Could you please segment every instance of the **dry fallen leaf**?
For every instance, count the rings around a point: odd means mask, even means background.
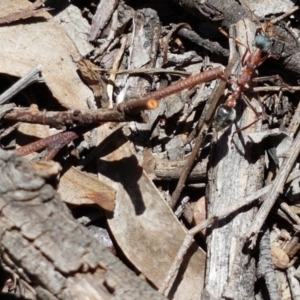
[[[32,166],[35,171],[35,173],[42,177],[46,179],[57,175],[61,172],[62,169],[60,164],[54,161],[40,161],[38,162],[34,162],[33,161]]]
[[[194,209],[194,221],[196,225],[206,220],[207,216],[206,200],[205,197],[201,197],[195,204]]]
[[[32,23],[26,22],[26,24],[15,23],[8,26],[0,26],[0,51],[1,55],[0,66],[0,72],[14,76],[21,77],[27,73],[31,68],[42,63],[42,73],[48,87],[61,105],[68,109],[87,109],[86,101],[94,99],[92,92],[79,78],[74,60],[79,60],[80,57],[76,48],[62,27],[57,21],[53,20],[50,14],[43,12],[47,15],[48,20],[37,22],[32,20]],[[9,1],[11,0],[2,0],[0,3],[0,17],[3,17],[21,8],[28,8],[29,1],[23,0]]]
[[[280,247],[276,246],[272,246],[271,249],[272,259],[275,266],[276,267],[279,269],[286,269],[288,266],[290,261],[288,256]]]
[[[113,138],[105,150],[106,156],[102,155],[98,162],[99,179],[114,188],[117,192],[115,209],[113,215],[108,216],[108,221],[111,231],[120,247],[129,260],[157,287],[161,286],[185,236],[186,232],[172,211],[141,167],[129,143],[120,130],[118,135]],[[188,253],[179,276],[178,285],[171,293],[175,293],[174,299],[190,299],[201,290],[204,279],[205,253],[194,244]],[[98,128],[98,140],[103,141],[110,133],[107,124]]]
[[[95,98],[96,103],[100,102],[101,100],[101,107],[104,108],[108,108],[109,100],[108,101],[108,96],[106,90],[106,84],[103,80],[99,72],[99,67],[98,67],[90,61],[86,59],[81,59],[77,64],[79,72],[84,80],[93,91]]]
[[[116,192],[113,188],[100,181],[95,177],[92,176],[73,167],[71,167],[64,173],[60,179],[58,191],[63,201],[69,204],[77,205],[88,204],[98,204],[102,208],[108,211],[113,211],[115,204],[115,196]]]

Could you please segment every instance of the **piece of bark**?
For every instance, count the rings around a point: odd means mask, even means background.
[[[231,216],[223,220],[216,223],[211,229],[207,230],[209,235],[207,240],[208,252],[208,259],[207,264],[205,289],[201,299],[220,299],[227,296],[231,299],[252,299],[254,296],[254,288],[253,279],[255,275],[255,268],[254,259],[243,252],[246,232],[254,217],[255,209],[252,208],[235,216]],[[230,133],[235,130],[233,125],[228,129],[218,134],[219,138],[215,146],[214,153],[212,157],[209,179],[210,184],[209,187],[208,217],[215,216],[222,213],[230,207],[234,206],[248,195],[253,193],[260,189],[263,181],[263,167],[259,149],[247,142],[247,135],[251,132],[261,130],[261,122],[256,124],[236,135],[234,139],[234,144],[230,144]],[[255,25],[246,20],[238,23],[235,29],[238,35],[237,38],[247,45],[251,47],[255,34]],[[238,119],[238,127],[241,128],[247,125],[257,118],[251,109],[244,107],[242,101],[238,101],[237,109]],[[238,59],[234,69],[239,73],[240,60]],[[244,47],[239,47],[240,51],[240,57],[245,51]],[[240,118],[242,106],[244,110]]]
[[[215,0],[201,1],[201,2],[193,0],[172,0],[176,3],[197,17],[203,20],[222,21],[221,26],[229,27],[230,25],[235,23],[240,20],[247,17],[249,18],[251,17],[250,13],[235,1],[234,0],[224,1],[213,1]]]
[[[106,90],[106,84],[102,78],[99,71],[99,67],[98,67],[90,61],[84,58],[79,61],[77,65],[80,73],[84,80],[93,91],[95,98],[95,100],[98,105],[100,104],[102,108],[107,108],[109,107],[109,103],[108,96]]]
[[[38,299],[69,299],[76,300],[87,299],[91,300],[98,299],[166,299],[151,288],[147,283],[125,267],[118,259],[110,253],[95,239],[89,236],[86,230],[73,219],[55,191],[43,178],[39,176],[29,161],[12,152],[7,152],[0,149],[0,169],[1,173],[0,200],[0,207],[1,211],[0,224],[1,266],[11,271],[35,289]]]
[[[158,51],[161,28],[161,24],[156,11],[149,8],[147,9],[138,10],[134,15],[133,20],[133,32],[129,50],[130,51],[130,55],[128,59],[128,69],[152,68],[157,67],[155,64]],[[145,95],[150,90],[151,86],[150,77],[133,76],[127,77],[126,80],[126,96],[128,99],[135,98],[137,99]]]
[[[270,233],[269,228],[264,228],[263,232],[264,231],[260,241],[259,257],[258,268],[258,272],[260,276],[264,277],[265,282],[269,295],[270,299],[279,300],[280,300],[280,296],[279,291],[277,284],[274,268],[274,265],[273,265],[275,257],[274,256],[274,250],[271,249],[270,240]]]
[[[93,41],[99,36],[100,36],[102,31],[109,21],[114,11],[114,10],[118,3],[118,0],[114,0],[110,1],[100,1],[100,2],[97,7],[96,13],[93,17],[89,35],[90,36],[89,41]]]
[[[156,60],[159,48],[159,40],[161,37],[161,24],[157,12],[149,8],[146,9],[138,10],[134,15],[132,23],[134,27],[130,49],[130,56],[128,60],[128,69],[133,69],[161,67],[162,66],[156,65]],[[123,90],[126,91],[126,96],[128,99],[133,98],[137,99],[145,95],[151,89],[152,77],[145,75],[147,76],[127,76],[125,86]],[[163,107],[161,104],[158,109],[147,113],[149,120],[145,125],[136,124],[140,139],[144,140],[148,139],[152,127]]]
[[[88,21],[83,17],[80,9],[74,5],[71,4],[65,9],[53,18],[58,21],[65,30],[70,39],[72,40],[78,51],[82,57],[86,56],[87,54],[91,52],[94,48],[92,44],[88,42],[88,36],[90,28]]]
[[[154,173],[155,178],[153,179],[166,180],[176,180],[180,177],[181,171],[186,162],[185,160],[180,160],[172,161],[164,159],[155,159],[155,166],[153,171]],[[206,169],[207,161],[205,161],[195,165],[188,178],[188,181],[203,181],[206,177]]]
[[[283,1],[279,0],[273,1],[271,6],[268,0],[259,1],[253,0],[242,1],[238,2],[233,0],[222,1],[208,0],[201,1],[201,2],[193,0],[172,0],[190,12],[197,17],[203,20],[220,21],[222,27],[228,27],[241,20],[245,18],[248,18],[254,21],[261,19],[262,20],[267,16],[273,14],[282,14],[286,12],[291,9],[294,5],[294,1]],[[245,2],[246,2],[248,7],[246,7]]]

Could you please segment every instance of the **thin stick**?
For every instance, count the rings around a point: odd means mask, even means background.
[[[140,115],[127,114],[125,111],[130,111],[130,106],[127,110],[118,106],[113,109],[97,109],[83,110],[53,111],[33,111],[29,109],[16,109],[6,114],[3,118],[3,120],[10,121],[17,121],[21,122],[48,125],[60,129],[68,128],[77,126],[81,125],[98,124],[102,122],[123,122],[134,121],[143,123],[147,123],[147,118]],[[145,109],[153,109],[153,101],[147,101],[152,103],[149,107],[142,107]]]
[[[113,64],[112,70],[117,70],[120,65],[123,55],[125,51],[127,40],[127,35],[126,35],[122,38],[121,42],[121,46],[117,54]],[[115,81],[117,75],[115,73],[111,73],[109,77],[109,80],[111,83],[107,84],[107,92],[109,99],[109,108],[112,108],[113,106],[113,90],[114,86],[113,86],[112,82],[116,82]]]
[[[117,75],[126,74],[134,75],[137,74],[154,74],[163,73],[173,75],[185,76],[189,76],[192,74],[189,72],[184,71],[169,69],[156,68],[152,68],[128,69],[119,69],[115,70],[111,69],[107,69],[97,68],[96,70],[100,72],[105,72],[111,74],[119,74]]]
[[[177,253],[172,265],[168,272],[168,273],[162,285],[159,290],[162,293],[166,296],[165,292],[169,288],[179,269],[185,255],[192,244],[194,240],[194,235],[211,225],[220,220],[229,216],[229,215],[234,213],[241,208],[250,204],[257,199],[257,194],[253,196],[252,195],[248,196],[244,201],[226,211],[222,214],[218,216],[214,216],[207,219],[189,230],[180,248]],[[268,190],[265,188],[261,190],[261,193],[267,193]]]
[[[132,100],[125,102],[123,102],[118,105],[118,109],[122,112],[124,112],[130,115],[134,115],[141,112],[141,111],[148,110],[152,110],[158,107],[158,103],[156,99],[145,100],[135,99],[137,100]]]
[[[270,23],[274,24],[280,21],[293,13],[299,9],[299,6],[295,6],[287,12],[278,17],[271,20],[270,19]]]
[[[286,213],[286,215],[298,225],[300,225],[300,219],[298,215],[292,211],[290,207],[287,203],[283,202],[280,205],[280,209],[281,207],[282,211]]]
[[[264,201],[258,212],[255,217],[248,231],[247,237],[251,243],[249,247],[251,249],[253,249],[256,243],[257,236],[269,213],[277,199],[279,195],[283,192],[283,188],[285,183],[292,168],[299,154],[300,150],[300,131],[296,137],[294,141],[290,150],[290,156],[285,160],[280,168],[276,177],[272,184],[272,188],[269,194],[268,199]]]
[[[285,91],[292,92],[296,91],[300,91],[300,87],[298,86],[290,86],[289,88],[278,86],[265,86],[261,87],[255,87],[250,91],[257,92],[272,92]]]
[[[166,87],[147,94],[140,99],[141,100],[149,100],[154,99],[159,100],[176,93],[182,91],[182,90],[191,88],[199,84],[217,79],[224,75],[224,71],[222,66],[214,68],[202,72],[185,79],[180,80]]]
[[[194,238],[193,238],[196,233],[201,231],[209,226],[210,226],[215,222],[217,221],[217,218],[212,217],[200,223],[196,226],[189,230],[176,256],[170,269],[169,270],[167,275],[163,283],[159,289],[159,290],[163,295],[167,296],[166,292],[169,287],[170,287],[173,280],[178,271],[180,266],[183,259],[183,258],[194,241]]]
[[[54,150],[55,146],[53,145],[57,145],[56,149],[57,148],[62,149],[61,145],[63,144],[63,147],[66,143],[66,139],[67,139],[69,143],[71,141],[78,137],[78,134],[72,131],[68,131],[70,132],[63,132],[55,134],[46,138],[44,138],[26,145],[14,150],[18,153],[23,156],[25,156],[29,154],[34,152],[39,151],[51,145]]]
[[[48,148],[48,152],[44,158],[44,160],[48,160],[53,159],[54,156],[66,145],[83,134],[97,127],[97,125],[89,126],[74,130],[71,131],[61,132],[53,135],[28,144],[17,149],[15,151],[21,155],[24,156],[34,152],[39,151],[45,148]]]
[[[26,75],[21,78],[12,86],[2,94],[0,96],[0,105],[6,102],[22,90],[31,84],[37,82],[43,82],[45,81],[41,74],[42,67],[41,65],[37,65],[37,66],[31,69]]]

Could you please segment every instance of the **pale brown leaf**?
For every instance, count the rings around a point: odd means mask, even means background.
[[[205,197],[201,197],[195,204],[194,209],[194,221],[196,225],[206,220],[207,216],[206,200]]]
[[[24,25],[19,23],[14,25],[0,27],[0,51],[1,55],[0,66],[0,72],[19,77],[23,76],[33,67],[42,63],[42,73],[45,78],[47,84],[53,95],[63,107],[70,109],[83,109],[87,108],[86,99],[93,99],[93,95],[89,88],[85,86],[79,77],[76,71],[76,66],[73,60],[79,59],[80,57],[77,50],[62,27],[48,15],[50,20],[43,22],[34,22]],[[26,6],[29,2],[25,0],[9,1],[11,0],[0,1],[0,17],[6,16],[8,13],[12,13],[14,9],[19,9]],[[18,5],[14,4],[18,1]]]
[[[77,205],[88,204],[97,204],[102,208],[108,211],[113,211],[115,204],[115,190],[111,187],[100,181],[95,177],[92,176],[73,167],[71,167],[63,174],[60,180],[58,191],[63,201],[69,204]]]
[[[276,267],[279,269],[286,269],[288,266],[290,261],[288,256],[280,247],[276,246],[272,246],[271,249],[272,259],[275,266]]]
[[[111,143],[111,149],[106,149],[106,153],[110,153],[99,160],[98,168],[100,180],[117,190],[116,205],[113,215],[109,215],[108,223],[113,234],[118,244],[127,257],[135,267],[143,273],[155,286],[160,287],[183,241],[186,232],[179,222],[172,211],[142,168],[124,135],[120,132],[118,136],[113,138],[116,144]],[[187,255],[188,259],[183,263],[184,267],[184,272],[180,271],[179,280],[174,299],[191,299],[193,295],[200,291],[204,280],[205,253],[194,244]],[[98,137],[100,142],[111,133],[108,126],[101,126],[98,130]]]

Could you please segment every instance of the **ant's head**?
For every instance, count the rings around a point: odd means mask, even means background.
[[[260,50],[264,52],[268,52],[271,48],[272,47],[272,43],[271,38],[270,40],[267,36],[260,34],[258,34],[255,38],[254,43],[255,47],[259,48]]]

